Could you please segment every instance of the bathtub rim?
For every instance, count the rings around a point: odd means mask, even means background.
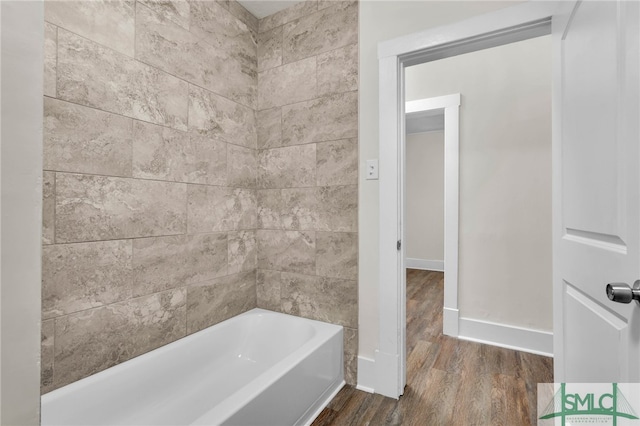
[[[56,399],[76,390],[80,390],[103,377],[115,374],[119,371],[129,369],[147,360],[157,357],[179,345],[183,346],[203,335],[210,333],[212,328],[222,326],[226,326],[242,317],[260,314],[275,315],[282,315],[306,322],[307,321],[314,323],[321,328],[332,326],[343,328],[343,326],[283,313],[260,308],[254,308],[200,330],[163,345],[144,353],[83,378],[75,381],[43,394],[40,397],[42,403],[44,399],[47,403],[52,398]],[[311,340],[315,340],[318,336],[313,336]],[[309,341],[300,347],[305,347]],[[280,364],[280,360],[275,364]]]
[[[54,404],[57,399],[72,396],[93,384],[111,376],[122,373],[135,368],[141,364],[153,361],[167,352],[188,344],[194,340],[201,338],[216,328],[228,327],[235,322],[240,321],[242,317],[266,315],[271,316],[285,316],[297,322],[311,323],[316,332],[309,340],[281,359],[230,395],[217,403],[214,407],[195,418],[190,422],[197,424],[198,420],[219,407],[227,407],[219,412],[229,418],[242,409],[244,404],[232,403],[237,399],[241,401],[250,401],[283,376],[326,342],[339,333],[344,340],[344,326],[259,308],[252,309],[142,354],[86,377],[41,395],[41,407],[50,404]],[[318,398],[299,419],[296,424],[310,424],[327,405],[345,384],[344,375],[344,347],[340,357],[340,373],[338,377]],[[241,399],[239,395],[246,391]]]
[[[228,419],[240,411],[244,407],[239,402],[252,400],[263,392],[272,384],[284,376],[295,367],[304,361],[307,357],[337,334],[341,334],[341,338],[344,339],[344,330],[343,326],[277,312],[259,308],[255,308],[251,310],[237,316],[237,317],[253,313],[258,314],[265,312],[269,314],[279,314],[288,316],[304,322],[311,321],[322,330],[294,351],[277,362],[267,370],[257,376],[251,381],[220,402],[210,410],[204,413],[193,421],[193,425],[205,425],[200,421],[218,413]],[[339,376],[305,413],[299,420],[297,424],[312,410],[328,391],[337,387],[336,393],[346,384],[344,377],[344,346],[339,360],[341,367]],[[328,399],[323,404],[320,411],[332,400]]]

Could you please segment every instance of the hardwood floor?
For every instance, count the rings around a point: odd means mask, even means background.
[[[536,392],[537,382],[553,382],[553,362],[551,358],[456,339],[442,335],[443,273],[409,269],[407,276],[407,375],[408,383],[403,396],[397,400],[360,391],[352,387],[344,387],[311,426],[338,425],[461,425],[495,425],[515,426],[536,424]]]

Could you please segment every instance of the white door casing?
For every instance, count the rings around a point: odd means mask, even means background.
[[[458,219],[459,207],[459,110],[461,99],[460,93],[406,102],[405,110],[407,114],[444,109],[444,187],[444,205],[445,209],[444,222],[444,297],[443,320],[443,334],[451,336],[458,336],[458,237],[459,223]],[[400,270],[401,288],[406,288],[406,276],[403,265]],[[404,191],[400,191],[401,199],[399,203],[400,207],[404,209],[406,199]],[[405,137],[401,134],[400,147],[406,147]],[[400,256],[405,260],[404,249],[402,249]],[[406,189],[404,178],[400,188]],[[401,163],[407,164],[404,158]],[[403,211],[401,218],[406,217]],[[404,241],[406,236],[402,235]]]
[[[639,106],[640,8],[638,2],[612,1],[587,1],[577,3],[553,20],[554,54],[554,164],[553,168],[554,248],[554,362],[556,382],[639,382],[640,378],[638,363],[640,352],[640,307],[633,303],[625,305],[609,301],[605,293],[605,285],[609,282],[625,282],[631,285],[640,277],[640,157]]]

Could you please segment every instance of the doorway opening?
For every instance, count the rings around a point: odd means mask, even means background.
[[[458,336],[458,251],[459,171],[459,120],[460,94],[453,94],[407,102],[405,109],[406,127],[407,137],[401,148],[402,152],[400,204],[403,210],[401,225],[405,243],[404,255],[405,269],[410,268],[424,269],[444,272],[443,333],[452,336]],[[436,179],[436,182],[416,182],[420,177],[428,179]],[[420,150],[426,155],[433,154],[435,158],[419,158]],[[420,201],[409,210],[407,200]],[[410,142],[417,151],[407,154]],[[427,199],[418,200],[416,196],[420,194]],[[411,253],[421,257],[408,257],[406,253]],[[413,168],[408,167],[408,161],[413,161]],[[406,277],[402,285],[406,287]],[[424,230],[430,233],[425,235]],[[438,211],[440,205],[442,210]]]
[[[406,268],[413,269],[444,272],[444,110],[437,110],[433,112],[406,114],[406,195],[408,202],[406,208]]]
[[[552,341],[551,228],[551,36],[545,35],[411,66],[405,68],[405,137],[401,145],[399,203],[402,211],[400,221],[406,269],[416,265],[410,251],[416,251],[418,241],[421,251],[433,250],[440,233],[444,236],[445,301],[443,311],[443,331],[445,335],[541,354],[550,354]],[[437,154],[424,149],[429,143],[426,133],[411,134],[416,131],[440,130],[444,133],[444,175],[439,177],[430,170],[442,166],[430,158],[419,158],[419,146],[427,156]],[[410,194],[421,174],[429,179],[444,179],[444,225],[428,215],[429,209],[442,202],[427,182],[422,182],[419,190]],[[415,221],[415,210],[421,208],[427,224]],[[434,269],[433,261],[424,259],[428,269]],[[464,157],[464,167],[460,167],[460,156]],[[547,338],[546,346],[537,341]],[[454,95],[441,94],[454,91],[460,91]],[[424,95],[441,95],[428,98]]]
[[[404,119],[405,107],[405,70],[411,66],[509,44],[550,34],[553,9],[542,5],[527,5],[487,18],[478,18],[444,33],[440,30],[404,39],[393,40],[379,45],[380,85],[380,169],[385,171],[380,180],[380,299],[379,347],[376,353],[376,392],[396,398],[403,393],[406,382],[406,295],[405,252],[398,242],[405,239],[403,224],[405,220],[403,208],[404,185],[405,127]],[[506,334],[516,338],[540,343],[551,351],[552,333],[542,333],[522,327],[506,327]],[[470,321],[465,323],[466,330],[480,331],[487,336],[495,335],[497,329],[492,321]],[[498,66],[496,78],[507,78]],[[501,294],[485,294],[480,297],[495,297]],[[462,104],[466,103],[463,92]],[[398,227],[388,226],[395,222]]]

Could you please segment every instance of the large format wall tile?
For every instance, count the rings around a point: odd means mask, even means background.
[[[190,136],[191,143],[194,148],[197,157],[199,158],[198,163],[202,163],[206,164],[206,183],[210,185],[227,185],[227,143],[210,136],[191,133]]]
[[[56,178],[56,242],[60,243],[180,234],[186,232],[186,184],[172,183],[121,178],[57,173]]]
[[[64,30],[58,29],[58,55],[57,86],[58,98],[68,101],[179,129],[186,130],[188,103],[188,84],[175,77]],[[93,2],[71,2],[75,3],[95,3]]]
[[[219,43],[220,44],[219,51],[225,52],[227,64],[217,64],[217,72],[230,72],[228,78],[221,79],[228,85],[222,89],[227,96],[231,99],[249,107],[255,110],[257,103],[257,39],[253,32],[249,31],[232,38],[222,38]]]
[[[118,0],[114,1],[108,0],[96,0],[92,1],[45,1],[45,20],[126,55],[133,56],[134,52],[135,18],[135,2]]]
[[[281,311],[281,302],[280,298],[281,284],[281,272],[277,271],[263,270],[258,270],[256,277],[257,307],[278,312]]]
[[[57,60],[57,27],[45,22],[44,30],[44,96],[56,97],[56,82]]]
[[[258,57],[258,71],[262,71],[282,65],[282,48],[283,32],[281,26],[269,31],[259,34],[258,39],[258,47],[257,51]]]
[[[285,65],[273,68],[260,72],[258,76],[258,109],[261,110],[279,106],[291,104],[307,100],[312,99],[316,96],[316,58],[312,57]]]
[[[318,0],[318,7],[317,5],[318,10],[322,10],[327,8],[333,6],[340,4],[344,7],[348,6],[349,4],[353,4],[358,2],[360,0]]]
[[[358,330],[350,327],[345,327],[343,330],[343,344],[345,355],[344,362],[345,372],[344,370],[345,377],[345,381],[350,384],[354,384],[357,383],[357,373],[358,339]]]
[[[296,187],[315,186],[316,182],[316,147],[314,143],[309,145],[293,146],[289,147],[263,150],[259,151],[258,156],[258,163],[257,186],[260,188],[279,188]]]
[[[349,185],[347,186],[340,186],[320,187],[318,191],[317,200],[318,209],[317,230],[332,231],[357,232],[357,210],[358,194],[356,185]]]
[[[317,185],[321,186],[357,184],[358,174],[358,154],[357,139],[347,139],[335,141],[319,143],[316,145],[317,173]]]
[[[217,2],[211,1],[197,1],[191,3],[191,24],[190,31],[200,39],[217,49],[217,51],[224,52],[229,56],[229,64],[215,64],[222,67],[219,71],[231,70],[234,74],[224,74],[220,81],[224,83],[231,83],[225,89],[229,98],[235,100],[253,108],[255,107],[257,87],[257,39],[252,29],[247,24],[251,19],[236,19],[238,15],[246,18],[245,14],[241,13],[244,8],[230,5],[228,11]],[[247,82],[244,86],[238,85],[241,81]]]
[[[230,11],[218,2],[214,1],[196,1],[191,3],[191,23],[190,30],[200,38],[206,39],[210,44],[214,45],[224,38],[233,38],[245,34],[250,33],[250,30],[244,22],[238,20]]]
[[[315,261],[316,243],[315,232],[282,231],[276,230],[257,230],[258,256],[258,268],[263,269],[295,272],[307,274],[314,274],[316,267]]]
[[[282,25],[293,20],[315,12],[317,9],[317,0],[305,0],[281,11],[261,19],[259,23],[259,30],[261,33]]]
[[[54,320],[42,321],[41,332],[41,355],[40,359],[41,379],[41,393],[46,393],[53,389],[54,369],[54,348],[55,326]]]
[[[134,135],[133,156],[133,177],[140,178],[197,183],[206,183],[207,171],[207,164],[204,160],[196,151],[195,146],[191,141],[188,133],[165,127],[142,122],[136,121],[133,128]],[[223,148],[220,154],[227,156]]]
[[[55,236],[54,230],[55,216],[55,173],[44,171],[43,174],[43,211],[42,234],[42,240],[43,244],[53,244]]]
[[[204,73],[208,66],[213,66],[216,48],[200,42],[201,39],[182,26],[173,22],[161,14],[139,5],[136,9],[136,26],[135,55],[136,59],[193,83],[207,87],[212,83],[216,76],[214,72]]]
[[[257,265],[257,250],[256,235],[254,230],[250,230],[248,231],[243,231],[229,232],[228,237],[228,273],[232,274],[244,271],[248,271],[256,269]]]
[[[353,328],[357,327],[357,282],[355,281],[305,275],[282,272],[281,277],[281,306],[284,313],[300,316]]]
[[[247,311],[256,307],[256,278],[255,271],[251,271],[219,278],[210,282],[188,287],[187,292],[187,333],[193,333]]]
[[[60,316],[125,300],[132,297],[132,240],[117,240],[85,243],[51,245],[43,247],[42,258],[42,310],[44,319]]]
[[[218,233],[216,234],[184,235],[137,239],[133,240],[134,296],[140,296],[209,280],[221,276],[227,275],[228,266],[227,245],[227,233]]]
[[[137,21],[136,38],[136,59],[148,64],[245,105],[251,106],[255,105],[256,87],[256,72],[255,63],[246,64],[246,55],[240,55],[241,46],[236,45],[243,40],[239,38],[229,39],[224,43],[209,44],[203,41],[200,37],[144,7],[138,6],[136,16]]]
[[[215,0],[216,3],[220,6],[226,10],[229,10],[229,6],[230,0]]]
[[[185,335],[186,315],[186,289],[177,289],[83,311],[56,319],[55,363],[54,386],[59,387],[93,374],[176,340]]]
[[[240,188],[233,188],[209,186],[190,185],[188,189],[188,233],[216,232],[232,230],[255,229],[256,225],[256,197],[255,190]]]
[[[298,188],[258,190],[257,196],[258,212],[258,229],[264,229],[310,230],[315,230],[317,219],[317,189],[313,187],[308,188]]]
[[[229,0],[229,11],[242,22],[254,32],[257,32],[258,28],[258,19],[253,15],[246,9],[236,0]]]
[[[358,239],[356,233],[352,233],[316,232],[316,271],[317,275],[322,276],[348,279],[357,280],[358,252]]]
[[[257,142],[258,149],[273,148],[282,146],[282,108],[273,108],[267,110],[257,111],[257,133],[258,135]]]
[[[49,391],[257,306],[347,325],[345,329],[345,378],[354,383],[357,354],[357,82],[357,1],[307,0],[259,21],[234,0],[199,1],[149,0],[114,2],[94,1],[47,6],[45,37],[45,96],[60,98],[45,101],[54,113],[47,116],[45,166],[54,171],[43,174],[43,311],[43,328],[42,391]]]
[[[188,30],[190,21],[190,6],[191,2],[183,0],[138,0],[138,2],[145,5],[164,18],[173,22]]]
[[[358,7],[357,3],[340,2],[334,6],[327,8],[284,25],[283,63],[287,63],[315,55],[347,45],[358,42]]]
[[[345,47],[334,50],[318,55],[317,59],[318,75],[317,84],[318,92],[318,96],[326,96],[332,94],[358,90],[358,44],[352,44]]]
[[[182,182],[222,185],[226,183],[227,151],[226,143],[210,138],[147,123],[136,121],[134,125],[133,166],[133,176],[139,178],[155,179]]]
[[[109,175],[114,176],[132,176],[132,142],[133,136],[132,119],[94,109],[50,98],[44,98],[44,169],[48,170]]]
[[[227,150],[227,185],[233,187],[256,188],[257,159],[256,150],[229,144]]]
[[[234,102],[208,91],[191,85],[189,91],[189,129],[199,133],[219,138],[230,143],[256,149],[257,134],[256,134],[255,111],[243,105]]]
[[[286,106],[283,107],[282,116],[282,131],[283,145],[291,145],[351,138],[357,137],[358,115],[358,97],[357,92],[348,92],[341,94]]]

